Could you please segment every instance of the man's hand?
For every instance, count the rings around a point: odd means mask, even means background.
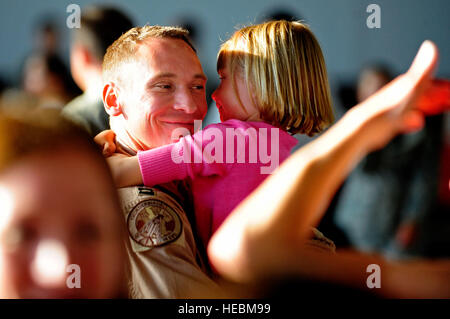
[[[107,158],[113,155],[116,151],[115,134],[112,130],[105,130],[95,136],[94,141],[98,144],[102,151],[103,156]]]

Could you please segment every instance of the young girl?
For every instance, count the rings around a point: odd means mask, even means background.
[[[283,161],[289,156],[297,141],[292,135],[298,133],[314,135],[333,122],[333,116],[325,63],[319,44],[308,27],[298,22],[273,21],[240,29],[223,44],[218,54],[217,67],[221,82],[213,96],[219,111],[222,123],[210,125],[192,136],[185,136],[176,143],[138,153],[137,157],[129,158],[127,166],[115,167],[115,177],[119,187],[143,183],[150,186],[175,180],[190,179],[194,201],[197,229],[205,247],[214,232],[237,205],[248,195]],[[129,176],[137,176],[139,180],[130,180]],[[135,174],[139,169],[141,174]]]

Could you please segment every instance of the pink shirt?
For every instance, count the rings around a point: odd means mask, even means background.
[[[288,157],[297,140],[285,131],[263,122],[245,122],[237,120],[229,120],[222,123],[210,125],[191,136],[185,136],[176,143],[137,153],[144,184],[150,186],[188,178],[191,180],[197,229],[205,247],[212,235],[237,205],[248,195],[283,161]]]

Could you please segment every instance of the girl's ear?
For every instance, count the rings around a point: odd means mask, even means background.
[[[119,101],[119,90],[117,86],[112,82],[109,82],[104,85],[102,96],[104,106],[107,113],[111,116],[118,116],[122,114],[122,108]]]

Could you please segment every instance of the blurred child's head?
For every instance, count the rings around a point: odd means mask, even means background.
[[[321,49],[317,40],[308,27],[299,22],[291,22],[279,20],[242,28],[223,44],[218,55],[217,68],[222,81],[220,86],[213,95],[221,115],[221,121],[233,118],[244,120],[260,119],[281,128],[291,133],[300,133],[312,136],[334,121],[325,63]]]
[[[103,159],[89,138],[66,122],[46,111],[35,115],[17,119],[0,115],[0,298],[108,298],[120,296],[123,286],[123,262],[121,215],[111,177]],[[77,285],[77,278],[73,277],[78,271],[69,265],[79,265],[79,288],[69,288],[68,283]]]

